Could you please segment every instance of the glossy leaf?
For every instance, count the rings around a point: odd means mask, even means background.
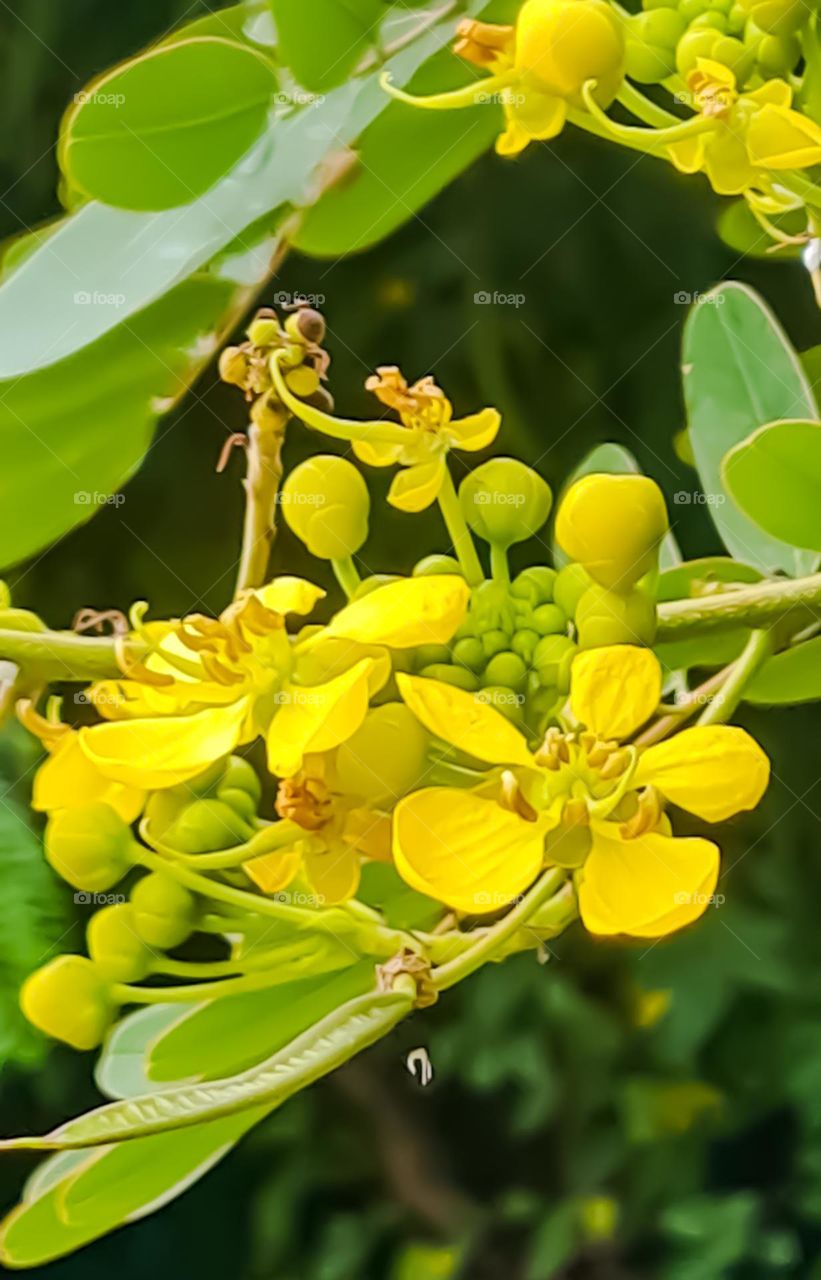
[[[215,36],[200,36],[159,46],[100,77],[77,96],[63,123],[58,154],[61,168],[70,186],[103,203],[130,210],[161,210],[185,204],[206,192],[244,155],[266,127],[277,82],[272,62],[246,45]]]
[[[376,43],[381,19],[385,12],[384,0],[304,0],[271,0],[281,56],[302,86],[313,92],[324,92],[343,82],[356,68],[362,58]]]
[[[797,547],[821,552],[821,422],[793,420],[778,422],[763,426],[725,455],[721,470],[724,485],[739,508],[767,533]]]
[[[747,701],[765,705],[792,704],[821,699],[821,637],[816,637],[774,656],[761,668],[746,687],[744,696]]]
[[[725,557],[707,557],[686,562],[660,573],[656,597],[661,602],[682,599],[709,592],[718,584],[741,584],[761,581],[762,575],[757,569]],[[690,638],[662,643],[655,646],[656,655],[668,670],[686,670],[699,667],[708,668],[723,666],[735,660],[741,653],[749,636],[749,628],[735,627],[727,630],[709,632]]]
[[[766,572],[780,569],[794,576],[810,572],[816,558],[764,533],[728,498],[721,479],[721,462],[728,451],[762,425],[780,418],[818,417],[812,393],[796,355],[771,312],[753,291],[733,281],[716,287],[691,309],[685,329],[683,351],[684,388],[689,420],[690,437],[710,515],[731,555]]]

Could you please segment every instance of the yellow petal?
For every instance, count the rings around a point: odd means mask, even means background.
[[[771,104],[779,107],[790,108],[793,96],[792,88],[786,81],[779,79],[773,79],[764,82],[759,88],[744,94],[745,100],[752,100],[762,105]]]
[[[279,850],[248,860],[242,864],[244,871],[256,886],[265,894],[272,895],[282,890],[294,879],[301,867],[303,858],[301,846],[296,846],[292,849]]]
[[[511,116],[530,139],[547,140],[557,136],[562,130],[567,120],[567,102],[557,95],[539,92],[530,87],[524,92],[514,86],[508,93]],[[516,101],[518,97],[524,101]]]
[[[301,615],[309,614],[318,601],[327,594],[324,590],[307,580],[292,576],[280,576],[253,592],[266,608],[281,614],[295,613]]]
[[[359,858],[355,851],[341,844],[333,843],[320,850],[305,852],[304,867],[307,878],[317,898],[316,906],[330,905],[347,900],[354,896],[359,885],[360,875]]]
[[[450,639],[463,617],[469,600],[470,589],[459,575],[436,575],[404,579],[380,587],[343,608],[332,620],[323,634],[357,640],[363,643],[381,644],[391,648],[402,648],[432,643],[444,643]]]
[[[691,174],[699,171],[704,164],[705,150],[705,135],[699,135],[692,138],[682,140],[667,147],[667,151],[674,166],[681,172]]]
[[[241,730],[249,705],[249,698],[242,698],[230,706],[204,710],[190,715],[105,723],[78,731],[83,751],[105,776],[134,787],[150,790],[174,786],[191,778],[232,750],[240,740]]]
[[[362,722],[368,709],[369,697],[368,681],[372,660],[364,657],[347,671],[323,684],[307,686],[287,685],[279,696],[281,700],[271,721],[267,737],[268,766],[272,774],[288,778],[298,771],[307,752],[320,752],[332,749],[352,735]]]
[[[397,684],[405,703],[429,731],[477,759],[492,764],[521,765],[532,768],[536,767],[523,735],[507,718],[485,701],[477,698],[474,694],[441,681],[398,673]]]
[[[715,85],[720,86],[731,92],[736,89],[736,77],[734,72],[726,65],[708,58],[700,57],[696,58],[695,70],[701,79],[707,79]]]
[[[407,796],[398,804],[394,816],[394,854],[397,870],[410,886],[466,914],[482,914],[496,911],[513,901],[536,878],[542,865],[545,825],[527,822],[490,800],[482,799],[466,791],[443,788],[427,788]]]
[[[646,721],[658,707],[661,694],[662,676],[660,664],[651,650],[629,645],[617,645],[583,651],[574,659],[571,670],[571,708],[577,719],[598,736],[620,740],[628,737]]]
[[[670,739],[650,747],[641,754],[634,780],[636,786],[653,785],[675,804],[709,822],[720,822],[742,811],[752,809],[758,804],[768,785],[770,770],[769,760],[762,749],[748,733],[736,726],[697,726],[687,729]]]
[[[433,461],[410,466],[397,473],[392,482],[388,495],[388,500],[395,508],[412,513],[422,511],[437,499],[445,473],[444,457],[440,456]]]
[[[296,664],[296,674],[300,685],[312,685],[323,684],[348,670],[365,656],[373,660],[368,679],[370,693],[372,697],[384,687],[392,673],[391,659],[386,650],[380,646],[366,645],[340,637],[328,637],[326,630],[310,648],[299,654]]]
[[[531,140],[530,136],[527,132],[512,116],[508,117],[506,130],[496,138],[495,149],[498,155],[510,157],[520,154],[527,146]]]
[[[47,812],[102,802],[112,807],[125,822],[132,823],[142,811],[146,796],[145,791],[131,787],[104,777],[82,750],[78,733],[71,731],[64,735],[52,753],[40,767],[34,779],[32,805],[35,810]]]
[[[660,937],[691,922],[701,915],[713,896],[719,870],[719,850],[712,842],[699,838],[672,838],[655,831],[631,840],[625,840],[607,835],[599,828],[594,829],[592,849],[583,869],[577,875],[580,915],[589,932],[601,935],[624,934],[641,937]]]
[[[479,451],[493,442],[500,428],[501,417],[497,409],[487,408],[477,413],[461,419],[453,420],[449,423],[444,433],[453,447],[466,451]]]
[[[392,823],[389,814],[374,811],[366,807],[359,807],[349,811],[346,817],[342,837],[345,843],[367,858],[390,863],[392,859],[391,845],[392,833]]]
[[[352,447],[356,457],[365,464],[380,467],[389,466],[397,462],[403,451],[403,445],[380,442],[372,442],[365,440],[353,441]]]
[[[751,160],[756,164],[772,169],[801,169],[821,162],[821,127],[808,117],[787,107],[767,104],[752,117],[747,132],[747,141]]]
[[[705,147],[705,170],[715,192],[722,195],[734,195],[741,194],[755,183],[757,174],[749,156],[745,138],[734,118],[727,124],[722,122]]]

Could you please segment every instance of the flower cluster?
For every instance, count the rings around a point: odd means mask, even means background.
[[[466,19],[459,26],[455,52],[490,75],[452,92],[424,97],[413,96],[384,79],[384,87],[403,102],[427,109],[450,109],[498,100],[504,109],[505,128],[496,145],[502,155],[515,155],[531,141],[554,138],[567,123],[670,162],[683,173],[704,172],[717,194],[743,196],[757,220],[777,245],[796,241],[777,225],[779,216],[805,209],[809,239],[821,204],[821,189],[804,171],[821,163],[821,132],[812,84],[819,70],[813,7],[791,0],[681,0],[676,4],[645,0],[643,11],[630,15],[608,0],[525,0],[514,26],[496,26]],[[672,96],[671,111],[645,96],[636,85],[661,84]],[[641,124],[621,124],[607,110],[616,102]]]
[[[563,924],[577,911],[592,934],[657,937],[695,920],[716,888],[718,847],[703,836],[675,836],[670,805],[714,824],[756,805],[768,783],[768,759],[745,731],[719,723],[685,728],[662,712],[662,669],[653,651],[658,550],[669,526],[663,497],[654,482],[640,475],[588,475],[569,485],[554,522],[562,564],[544,565],[539,534],[551,514],[552,492],[543,477],[511,457],[486,460],[454,487],[447,453],[485,449],[499,430],[499,414],[491,408],[461,419],[429,376],[410,385],[396,368],[381,368],[366,384],[397,420],[352,421],[331,415],[328,398],[300,400],[288,375],[297,367],[328,367],[319,348],[302,342],[296,363],[277,321],[264,312],[252,325],[250,343],[223,362],[224,375],[264,404],[273,432],[291,415],[334,440],[348,441],[365,465],[398,467],[389,501],[406,512],[438,503],[449,535],[446,553],[425,556],[410,575],[360,575],[354,556],[368,535],[369,498],[361,473],[342,456],[315,454],[286,477],[278,508],[312,553],[330,562],[349,600],[329,613],[321,587],[285,575],[240,591],[220,615],[148,621],[144,604],[133,607],[130,634],[116,642],[120,673],[90,685],[82,700],[94,711],[94,723],[64,721],[53,701],[42,715],[29,700],[19,714],[48,752],[34,783],[34,806],[47,815],[46,853],[56,872],[85,895],[125,889],[90,918],[87,956],[61,956],[31,976],[22,991],[22,1007],[35,1025],[83,1050],[99,1044],[122,1005],[194,998],[215,998],[349,965],[364,955],[382,961],[409,954],[420,972],[491,924],[547,875],[564,887]],[[366,870],[373,862],[415,894],[429,933],[397,928],[365,891]],[[558,925],[537,913],[507,947],[532,947]],[[184,948],[197,933],[223,949],[209,961],[188,959]],[[535,563],[511,576],[508,550],[529,540]]]

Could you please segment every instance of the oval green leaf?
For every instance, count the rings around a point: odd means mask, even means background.
[[[726,454],[721,467],[722,481],[738,507],[767,533],[798,548],[821,552],[821,423],[817,421],[791,420],[766,424]]]
[[[377,45],[380,21],[388,11],[383,0],[286,0],[271,0],[281,58],[304,88],[315,93],[324,92],[346,80],[369,50]]]
[[[749,702],[766,705],[793,704],[821,699],[821,637],[816,637],[776,655],[764,664],[745,689],[744,698]]]
[[[235,165],[265,129],[277,82],[271,61],[247,45],[207,35],[163,45],[105,74],[77,96],[63,123],[59,149],[60,166],[70,186],[106,204],[125,209],[157,211],[188,203],[204,193]]]

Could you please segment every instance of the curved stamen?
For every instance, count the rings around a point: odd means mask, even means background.
[[[582,96],[587,109],[596,121],[616,139],[634,143],[639,141],[646,144],[648,150],[653,150],[715,130],[715,122],[700,115],[674,126],[659,129],[620,125],[613,121],[599,105],[593,95],[597,81],[591,80],[586,82],[582,89]]]
[[[282,372],[280,360],[283,353],[275,353],[270,362],[271,377],[278,396],[295,417],[299,418],[304,424],[333,438],[349,441],[365,441],[370,443],[407,444],[407,428],[384,422],[362,422],[333,417],[297,398],[289,389]]]
[[[459,89],[427,96],[418,96],[407,93],[393,84],[391,73],[387,71],[383,72],[379,81],[380,87],[397,100],[415,107],[432,110],[443,110],[458,109],[482,104],[488,96],[511,85],[518,77],[518,73],[512,69],[505,72],[472,83]]]

